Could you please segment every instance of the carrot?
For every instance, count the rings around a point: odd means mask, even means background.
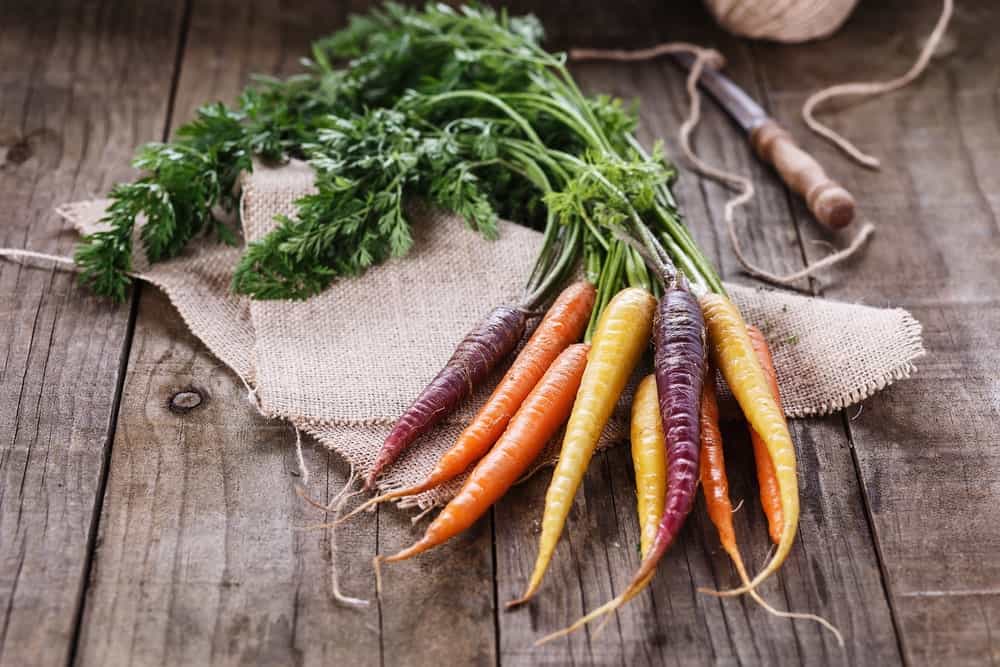
[[[732,561],[743,585],[750,583],[736,540],[732,518],[733,510],[730,497],[720,430],[718,405],[713,382],[705,382],[702,391],[700,422],[701,426],[701,456],[700,479],[708,515],[718,532],[721,545]],[[779,617],[817,621],[833,632],[842,647],[843,639],[839,631],[825,619],[816,615],[781,611],[774,608],[761,597],[756,590],[749,590],[750,596],[769,613]]]
[[[574,344],[565,349],[551,365],[542,378],[526,398],[497,443],[476,466],[459,492],[432,522],[421,539],[403,551],[384,559],[387,563],[403,560],[440,544],[469,527],[489,509],[523,474],[568,417],[587,362],[588,344]]]
[[[503,433],[515,412],[555,359],[565,348],[579,339],[588,323],[597,291],[590,282],[581,281],[568,286],[553,303],[529,340],[489,398],[449,450],[444,453],[426,479],[410,487],[393,491],[368,500],[339,521],[341,522],[377,503],[417,494],[435,487],[458,476],[486,453]]]
[[[633,401],[631,415],[631,451],[636,481],[637,505],[640,533],[640,555],[645,558],[652,546],[662,517],[667,486],[667,452],[654,375],[649,375],[638,385]],[[639,589],[635,590],[632,597],[640,592],[653,576],[649,576]]]
[[[572,409],[558,462],[547,492],[537,559],[527,589],[522,597],[509,603],[507,608],[528,601],[539,588],[563,528],[575,495],[604,428],[631,373],[648,342],[656,301],[650,293],[640,288],[628,288],[621,291],[609,302],[601,316],[595,331],[589,360]]]
[[[640,528],[640,552],[644,557],[652,546],[662,516],[666,491],[666,448],[654,376],[650,374],[639,383],[633,401],[631,415],[631,452],[635,473],[637,497],[637,510]]]
[[[668,451],[668,490],[663,516],[654,545],[633,581],[645,571],[651,572],[679,532],[694,503],[699,465],[699,430],[698,410],[705,373],[705,326],[700,306],[688,290],[668,287],[661,300],[658,322],[655,328],[655,355],[654,364],[660,408]]]
[[[779,542],[783,524],[781,503],[777,479],[764,441],[751,426],[750,433],[756,465],[761,504],[768,522],[770,539],[776,544]],[[770,389],[780,409],[781,401],[774,364],[764,335],[757,327],[750,325],[747,330],[755,353],[767,378]]]
[[[638,385],[633,401],[631,416],[631,451],[636,482],[637,505],[640,533],[640,555],[645,558],[654,542],[663,512],[667,487],[667,452],[654,375],[649,375]]]
[[[498,306],[462,340],[445,366],[398,419],[383,444],[365,483],[366,490],[372,488],[378,475],[417,439],[453,411],[508,353],[512,351],[524,332],[526,315],[519,307]]]
[[[641,591],[655,572],[655,568],[677,536],[694,503],[699,467],[699,407],[705,368],[705,332],[701,309],[689,290],[669,286],[661,299],[654,328],[655,357],[654,362],[659,408],[667,450],[667,490],[662,516],[652,544],[626,589],[615,598],[594,610],[564,630],[551,634],[537,643],[543,643],[572,632],[593,620],[617,609]]]
[[[723,548],[732,559],[741,576],[745,569],[737,549],[732,519],[732,507],[730,499],[719,422],[719,411],[713,382],[705,382],[703,386],[700,415],[701,437],[700,448],[701,452],[700,479],[709,517],[717,529]]]
[[[751,426],[764,440],[778,482],[783,518],[782,530],[774,556],[748,585],[721,593],[725,595],[738,595],[754,589],[763,581],[778,570],[789,554],[797,530],[799,505],[795,450],[784,416],[771,391],[766,377],[754,352],[745,322],[737,309],[726,297],[708,292],[699,298],[712,345],[713,357]]]

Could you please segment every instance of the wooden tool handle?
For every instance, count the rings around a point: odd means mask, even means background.
[[[796,144],[789,133],[772,120],[768,120],[751,133],[751,143],[760,158],[774,166],[785,183],[806,200],[809,209],[821,223],[833,229],[839,229],[849,224],[855,216],[855,200],[849,192],[836,182],[830,179],[818,162]]]

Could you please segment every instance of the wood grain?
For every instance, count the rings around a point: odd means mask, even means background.
[[[699,3],[514,3],[512,10],[538,9],[554,46],[645,46],[666,37],[714,44],[729,56],[728,74],[755,96],[858,198],[860,211],[879,225],[874,242],[857,260],[800,287],[831,297],[908,307],[922,320],[930,353],[916,377],[868,400],[860,414],[794,422],[803,493],[800,538],[783,572],[761,590],[777,606],[822,613],[842,628],[848,641],[846,656],[816,625],[771,618],[747,600],[722,601],[697,594],[696,587],[729,587],[736,581],[701,502],[649,590],[618,613],[600,638],[586,632],[536,650],[530,643],[619,592],[638,563],[632,467],[625,446],[594,457],[539,599],[522,611],[496,611],[521,590],[534,559],[546,471],[517,487],[471,532],[414,561],[385,566],[383,595],[376,599],[370,558],[406,546],[422,529],[397,510],[383,510],[339,533],[342,588],[373,603],[366,610],[344,609],[331,601],[328,534],[293,530],[324,517],[296,498],[291,429],[258,418],[238,381],[184,330],[162,295],[145,288],[139,298],[130,352],[128,311],[90,298],[63,273],[0,262],[0,435],[0,664],[507,664],[980,664],[1000,659],[1000,530],[990,518],[999,498],[1000,351],[992,334],[1000,324],[1000,191],[996,9],[985,3],[960,7],[940,60],[911,88],[864,104],[838,104],[829,122],[884,159],[882,173],[859,171],[799,125],[798,108],[809,91],[863,72],[890,77],[906,69],[938,12],[938,1],[865,3],[832,39],[800,47],[745,43],[713,28]],[[365,1],[321,5],[233,1],[194,3],[21,3],[0,9],[0,243],[68,254],[73,241],[49,210],[57,203],[98,194],[130,173],[126,164],[135,144],[160,136],[169,117],[182,122],[205,100],[232,100],[251,72],[292,72],[311,39],[335,28]],[[751,175],[760,194],[738,219],[740,238],[752,260],[779,273],[797,269],[825,252],[815,241],[839,239],[813,222],[801,200],[787,193],[728,119],[708,100],[695,145],[706,160]],[[642,99],[641,139],[665,138],[674,156],[676,127],[686,107],[679,71],[666,61],[626,66],[593,63],[576,69],[586,89]],[[725,429],[738,535],[752,570],[760,566],[768,546],[746,434],[738,423]],[[694,235],[728,279],[743,280],[720,221],[727,190],[683,170],[676,188]],[[326,500],[345,483],[346,466],[309,446],[310,494]],[[127,361],[123,399],[102,497],[116,389]],[[171,81],[180,44],[180,75],[172,104]]]
[[[162,293],[147,288],[141,297],[110,468],[99,541],[82,626],[78,656],[79,664],[380,664],[379,613],[374,601],[367,609],[342,608],[332,599],[329,535],[325,532],[299,532],[297,527],[330,518],[308,507],[293,493],[297,482],[293,431],[287,424],[264,422],[247,400],[242,383],[186,331]],[[338,21],[335,10],[281,11],[269,3],[205,3],[192,10],[173,115],[176,124],[192,116],[195,107],[211,99],[234,99],[251,71],[289,73],[310,41]],[[341,588],[349,595],[373,599],[375,586],[369,561],[377,540],[375,525],[362,523],[338,534]],[[327,452],[306,447],[307,466],[315,472],[307,491],[324,503],[346,483],[346,471]],[[178,413],[168,407],[174,395],[191,390],[203,401],[187,413]]]
[[[959,9],[944,41],[944,53],[915,85],[890,96],[840,107],[829,119],[862,147],[882,159],[883,169],[877,173],[842,167],[843,183],[857,195],[862,212],[878,225],[874,241],[860,260],[829,275],[824,293],[834,298],[908,307],[923,324],[928,355],[914,378],[870,399],[849,430],[907,660],[913,664],[975,665],[1000,660],[1000,589],[1000,564],[994,555],[1000,547],[1000,529],[992,518],[1000,492],[1000,426],[1000,350],[992,333],[1000,323],[1000,224],[997,100],[1000,51],[991,27],[996,21],[996,7],[977,5]],[[842,56],[837,69],[868,65],[871,76],[887,78],[906,70],[940,11],[939,3],[928,0],[917,3],[892,2],[861,6],[844,33],[793,59],[783,58],[780,48],[761,48],[759,56],[780,119],[792,119],[808,90],[837,76],[828,59],[835,53]],[[844,161],[820,141],[807,143],[827,165]],[[810,259],[822,253],[822,247],[806,242]],[[807,225],[808,239],[826,237]],[[864,52],[848,47],[864,42]]]
[[[0,260],[0,665],[65,665],[71,657],[101,492],[122,362],[127,348],[130,309],[93,298],[66,272]],[[58,204],[102,192],[114,181],[130,177],[129,160],[135,144],[162,138],[173,70],[172,54],[180,37],[180,2],[139,4],[128,2],[14,2],[0,8],[0,245],[66,255],[72,252],[74,236],[52,210]]]
[[[240,383],[183,327],[162,293],[143,290],[110,468],[99,541],[86,602],[77,661],[83,665],[130,664],[328,664],[369,655],[368,664],[378,664],[378,612],[374,606],[361,610],[339,608],[331,596],[329,537],[325,532],[300,532],[296,528],[328,517],[307,507],[293,489],[299,482],[291,427],[259,418]],[[323,503],[346,482],[326,452],[306,447],[307,466],[315,472],[306,491]],[[367,562],[341,557],[341,586],[352,595],[367,598],[375,591]],[[360,526],[339,535],[341,554],[365,553],[374,550],[375,526]],[[198,405],[184,413],[171,408],[172,398],[184,391],[201,397]]]

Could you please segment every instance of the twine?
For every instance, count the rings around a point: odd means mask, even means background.
[[[64,269],[71,272],[78,272],[79,270],[72,257],[43,253],[24,249],[8,248],[0,248],[0,257],[33,259],[51,262]],[[128,275],[135,277],[131,272]]]
[[[570,51],[570,58],[577,61],[602,60],[621,62],[637,62],[679,52],[691,53],[695,59],[686,79],[686,89],[689,100],[689,112],[680,128],[678,136],[682,154],[698,173],[723,184],[737,192],[725,202],[724,214],[728,235],[736,257],[745,272],[755,278],[784,287],[794,287],[798,281],[850,259],[861,249],[874,231],[874,226],[867,221],[846,247],[792,273],[777,274],[757,266],[744,253],[736,232],[735,211],[753,198],[755,191],[752,181],[746,176],[710,165],[700,158],[692,148],[691,137],[701,118],[701,97],[697,89],[697,83],[706,65],[720,69],[725,59],[716,51],[685,42],[668,42],[649,48],[629,51],[625,50],[575,49]],[[839,84],[819,91],[808,98],[802,109],[803,118],[811,130],[830,140],[850,157],[867,167],[878,168],[879,160],[860,151],[848,139],[814,119],[813,111],[820,102],[842,95],[877,95],[899,89],[917,78],[926,68],[949,23],[953,9],[953,0],[944,0],[942,14],[917,60],[907,73],[896,79],[884,82]],[[768,3],[744,3],[741,21],[760,18],[753,13],[752,7],[766,8]],[[777,28],[787,17],[781,13],[771,16]],[[802,4],[821,5],[811,0],[802,0]]]
[[[803,120],[813,132],[827,139],[860,164],[871,169],[880,169],[880,161],[875,157],[862,151],[846,138],[815,118],[814,113],[816,107],[827,100],[848,95],[868,97],[880,95],[897,90],[909,84],[924,72],[945,33],[953,13],[953,0],[944,0],[941,13],[935,26],[918,57],[909,70],[902,76],[884,82],[854,82],[834,85],[813,93],[805,102],[801,111]]]
[[[694,169],[700,174],[717,181],[737,192],[725,202],[724,216],[730,241],[737,259],[745,272],[760,280],[787,287],[795,287],[794,283],[815,273],[850,258],[860,249],[875,229],[869,222],[865,224],[848,247],[833,253],[799,271],[789,274],[779,275],[757,266],[746,256],[738,239],[735,222],[735,211],[755,197],[755,189],[751,180],[746,176],[716,167],[702,160],[692,148],[691,137],[701,118],[701,97],[697,89],[697,83],[706,65],[717,67],[725,61],[717,51],[682,42],[660,44],[655,47],[638,51],[575,49],[570,51],[570,58],[577,61],[594,60],[610,60],[618,62],[632,62],[679,52],[691,53],[695,59],[687,76],[686,89],[689,101],[689,111],[679,130],[679,142],[683,155]]]

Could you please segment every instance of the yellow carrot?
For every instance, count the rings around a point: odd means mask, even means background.
[[[655,539],[663,512],[667,477],[666,446],[659,406],[655,375],[648,375],[639,385],[633,399],[631,419],[631,451],[635,475],[637,498],[637,510],[640,528],[640,552],[644,558]]]
[[[537,560],[527,588],[522,597],[509,603],[508,607],[527,602],[539,588],[563,528],[574,498],[604,428],[632,371],[649,342],[656,300],[649,292],[639,288],[628,288],[618,293],[606,307],[597,325],[586,367],[567,426],[560,456],[546,495]]]
[[[776,572],[788,556],[796,534],[799,514],[799,502],[795,451],[785,418],[772,393],[766,376],[758,360],[747,331],[747,326],[737,308],[725,296],[709,293],[699,298],[710,340],[713,358],[751,426],[763,439],[771,459],[778,482],[783,516],[783,527],[776,551],[772,558],[750,583],[724,593],[728,595],[742,594],[754,589],[768,577]]]
[[[655,375],[649,375],[638,385],[633,401],[631,415],[631,450],[635,474],[640,535],[640,550],[643,561],[647,558],[659,531],[666,500],[667,484],[667,449]],[[652,571],[640,581],[609,602],[594,610],[564,629],[550,634],[535,642],[536,646],[573,633],[596,618],[608,614],[633,598],[645,589],[656,572]],[[602,624],[594,634],[601,632]]]

